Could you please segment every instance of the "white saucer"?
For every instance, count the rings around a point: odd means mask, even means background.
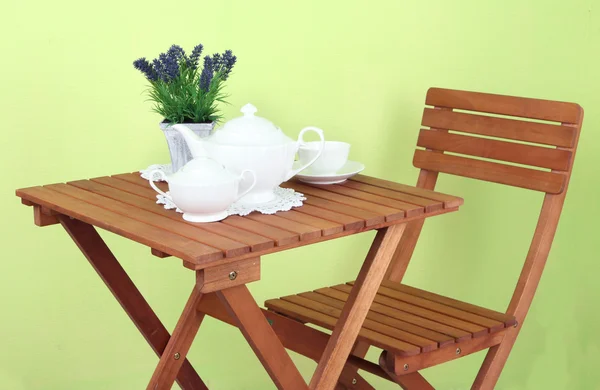
[[[348,160],[345,165],[334,174],[320,174],[316,175],[310,173],[310,168],[301,172],[295,176],[299,180],[306,183],[322,185],[342,183],[351,177],[359,173],[365,169],[364,164],[354,161]],[[294,164],[294,170],[301,166],[298,160]]]

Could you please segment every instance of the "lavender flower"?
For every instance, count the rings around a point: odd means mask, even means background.
[[[214,72],[220,73],[222,80],[226,80],[228,77],[232,69],[236,62],[237,57],[233,55],[231,50],[226,50],[222,55],[218,53],[214,54],[212,59],[213,59]]]
[[[199,84],[199,88],[204,92],[209,92],[210,85],[214,75],[214,64],[213,59],[209,56],[204,56],[204,66],[202,72],[200,76]]]
[[[203,46],[202,44],[198,44],[198,45],[194,47],[187,63],[190,68],[196,69],[199,61],[199,59],[203,50]]]
[[[159,59],[162,66],[160,71],[158,71],[159,77],[165,82],[169,82],[174,79],[179,75],[179,65],[176,57],[172,53],[171,55],[164,53],[159,54]]]
[[[164,71],[164,67],[162,63],[157,59],[153,59],[152,64],[153,67],[157,75],[158,80],[163,78]]]
[[[226,50],[222,58],[222,67],[221,71],[223,72],[222,76],[225,81],[228,77],[237,60],[237,57],[233,55],[231,50]]]
[[[178,61],[179,59],[184,58],[185,58],[185,51],[180,46],[176,45],[172,45],[167,52],[167,56],[174,58]]]
[[[221,55],[219,53],[215,53],[212,57],[213,69],[214,67],[215,72],[218,72],[220,69],[222,61]]]
[[[153,67],[145,57],[142,57],[133,62],[134,67],[144,74],[148,80],[153,81],[157,81],[158,77],[157,73]]]

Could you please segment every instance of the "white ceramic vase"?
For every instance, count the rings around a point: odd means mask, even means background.
[[[171,160],[172,172],[176,172],[188,162],[192,160],[193,156],[182,135],[171,127],[173,125],[162,121],[159,125],[165,136],[168,146]],[[202,138],[207,137],[211,134],[215,126],[215,122],[209,123],[185,123],[186,127],[190,129],[193,133]]]

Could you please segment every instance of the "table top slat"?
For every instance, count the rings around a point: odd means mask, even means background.
[[[424,207],[417,205],[382,196],[369,192],[339,185],[325,185],[316,187],[332,192],[350,197],[367,201],[376,204],[387,206],[404,211],[406,216],[410,217],[424,214]]]
[[[435,200],[444,202],[444,208],[452,208],[461,206],[464,202],[462,198],[437,192],[424,189],[386,180],[363,175],[360,174],[353,177],[349,180],[387,189],[416,196],[422,198]]]
[[[99,227],[164,252],[178,257],[194,264],[199,264],[205,261],[211,261],[223,258],[223,252],[218,249],[184,237],[179,235],[113,212],[100,207],[44,187],[34,187],[17,190],[17,195],[39,205],[47,207],[60,213]]]
[[[263,235],[275,240],[277,246],[283,246],[300,241],[300,237],[299,234],[255,221],[246,217],[241,217],[236,215],[232,215],[220,222],[222,223],[233,226]]]
[[[304,202],[303,206],[293,210],[299,213],[314,216],[325,220],[334,222],[342,225],[343,230],[354,230],[359,229],[365,226],[365,221],[361,218],[356,217],[322,208],[320,208]],[[323,232],[324,236],[329,234]]]
[[[339,185],[351,188],[393,199],[412,204],[424,207],[425,212],[432,212],[438,210],[443,209],[444,203],[441,201],[425,198],[384,188],[375,186],[352,180],[349,180]]]
[[[149,181],[141,177],[140,173],[134,172],[133,173],[117,174],[110,176],[116,178],[136,184],[146,188],[150,188]],[[167,183],[159,181],[154,182],[162,189],[168,189]],[[160,185],[164,185],[164,187],[160,187]]]
[[[251,251],[259,251],[274,247],[275,243],[272,239],[241,229],[220,223],[209,223],[199,224],[183,220],[180,214],[156,204],[156,199],[153,195],[149,193],[150,196],[142,196],[133,194],[114,187],[109,186],[93,180],[79,180],[81,181],[69,182],[68,184],[132,205],[189,225],[194,227],[199,230],[199,235],[206,231],[210,232],[231,240],[240,242],[250,246]]]
[[[343,204],[337,203],[326,199],[310,196],[308,196],[304,203],[321,209],[339,213],[345,215],[362,219],[366,227],[377,225],[385,222],[385,217],[374,212],[357,208]]]
[[[274,215],[287,219],[288,219],[307,225],[315,227],[320,229],[323,236],[339,233],[344,231],[344,225],[340,223],[335,222],[315,216],[299,212],[293,209],[285,212],[278,212]],[[304,204],[301,208],[305,208]]]
[[[184,220],[180,219],[179,221],[151,212],[139,207],[131,208],[133,206],[80,188],[73,185],[63,184],[56,184],[44,187],[81,200],[150,225],[166,230],[219,249],[224,253],[226,257],[235,257],[250,251],[250,246],[207,231],[199,229],[192,225],[186,224]]]
[[[288,182],[281,185],[289,188],[293,188],[308,197],[313,196],[333,201],[342,204],[373,212],[384,216],[386,221],[393,221],[401,219],[405,217],[405,211],[370,202],[329,191],[324,187],[318,187],[306,185],[296,182]]]
[[[262,223],[265,225],[273,226],[278,228],[296,233],[299,235],[301,240],[307,240],[317,238],[322,235],[320,228],[309,225],[275,215],[270,215],[254,212],[246,216],[246,218]]]
[[[96,182],[111,187],[133,194],[155,200],[157,194],[154,190],[149,187],[143,187],[139,185],[123,180],[113,177],[99,177],[90,179],[92,182]]]

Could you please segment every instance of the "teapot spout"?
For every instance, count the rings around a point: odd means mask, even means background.
[[[183,137],[194,158],[201,157],[206,157],[208,156],[204,147],[202,139],[197,135],[191,131],[188,127],[182,124],[176,124],[170,127],[179,132]]]

